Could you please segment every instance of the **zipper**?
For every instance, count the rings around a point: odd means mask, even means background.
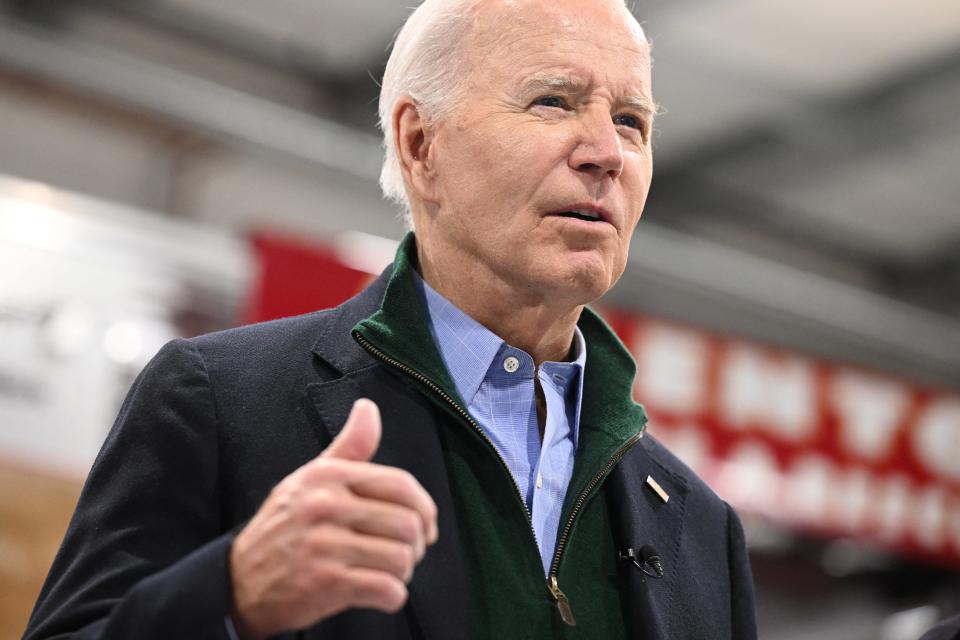
[[[380,360],[398,370],[412,377],[435,393],[460,415],[489,446],[509,478],[516,497],[526,517],[530,532],[539,555],[539,547],[531,515],[509,468],[490,439],[468,412],[461,407],[446,392],[424,375],[385,354],[373,345],[358,331],[353,331],[353,337],[364,349]]]
[[[610,471],[643,437],[642,430],[630,438],[614,452],[604,465],[591,479],[577,498],[558,539],[547,580],[547,588],[557,607],[562,621],[569,626],[577,626],[569,600],[560,588],[557,579],[560,561],[575,520],[592,492]],[[529,528],[535,544],[539,548],[531,515],[507,465],[493,443],[476,422],[459,404],[437,385],[424,375],[385,354],[374,346],[358,331],[352,331],[353,337],[363,348],[376,358],[413,378],[435,393],[469,424],[473,429],[489,446],[511,481],[515,495],[525,514]]]
[[[548,589],[556,604],[563,622],[569,626],[576,626],[575,620],[569,600],[559,587],[558,580],[559,565],[569,536],[576,518],[586,502],[590,495],[612,469],[642,438],[643,430],[632,436],[614,452],[601,469],[593,476],[584,489],[578,496],[558,538],[547,581]]]
[[[547,581],[548,588],[557,605],[562,621],[569,626],[576,626],[576,622],[569,601],[563,592],[560,590],[556,576],[551,574]]]

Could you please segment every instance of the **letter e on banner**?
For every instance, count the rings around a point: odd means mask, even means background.
[[[913,431],[911,440],[917,457],[930,473],[941,476],[946,480],[956,482],[960,481],[960,397],[947,396],[935,399],[929,404],[919,418]]]

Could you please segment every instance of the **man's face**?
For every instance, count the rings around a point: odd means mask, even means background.
[[[581,304],[597,299],[615,283],[625,268],[631,236],[644,207],[652,176],[651,130],[653,113],[649,49],[638,28],[631,30],[621,9],[609,2],[574,0],[492,0],[481,11],[465,43],[466,90],[454,111],[437,127],[430,152],[435,170],[433,201],[435,219],[424,239],[427,251],[446,252],[444,264],[480,271],[483,275],[537,300]]]

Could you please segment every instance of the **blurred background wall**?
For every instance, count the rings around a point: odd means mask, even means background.
[[[960,118],[960,13],[954,0],[915,2],[650,0],[634,6],[655,46],[655,96],[665,112],[657,121],[654,187],[622,281],[600,304],[640,362],[636,396],[650,408],[653,433],[665,440],[745,515],[757,583],[761,637],[776,640],[904,640],[960,607]],[[165,340],[337,302],[386,265],[403,230],[392,208],[381,200],[376,182],[381,154],[375,123],[377,87],[392,36],[409,10],[400,0],[216,1],[7,0],[0,2],[0,474],[0,638],[19,636],[91,462],[133,377]]]

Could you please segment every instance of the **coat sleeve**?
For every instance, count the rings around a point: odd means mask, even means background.
[[[730,573],[731,622],[732,637],[738,640],[756,640],[757,636],[755,613],[755,601],[753,580],[742,526],[738,516],[731,506],[726,505],[727,519],[728,564]]]
[[[221,527],[216,399],[201,355],[192,342],[178,339],[165,346],[140,374],[130,391],[88,477],[63,542],[39,596],[24,636],[26,640],[61,638],[107,639],[196,638],[228,638],[224,620],[230,607],[229,551],[233,536]]]

